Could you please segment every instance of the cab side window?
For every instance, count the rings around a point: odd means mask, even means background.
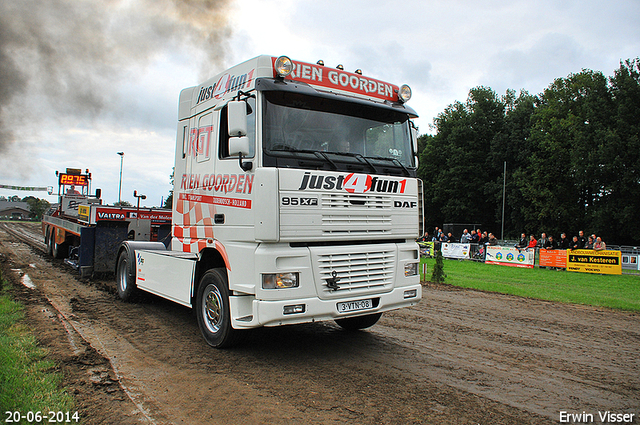
[[[196,154],[197,162],[203,162],[209,160],[210,158],[212,135],[214,135],[213,120],[213,113],[209,113],[204,115],[199,119],[195,153]]]

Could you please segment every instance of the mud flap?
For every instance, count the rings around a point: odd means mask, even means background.
[[[104,221],[97,224],[95,228],[95,234],[93,271],[96,273],[114,272],[119,247],[122,241],[127,240],[128,227],[129,223],[125,221],[121,222],[108,222]]]

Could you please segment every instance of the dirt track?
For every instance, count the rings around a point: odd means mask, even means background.
[[[50,347],[52,357],[59,363],[85,423],[228,424],[252,423],[451,424],[558,424],[560,411],[594,414],[594,423],[601,423],[597,412],[633,413],[636,424],[640,413],[640,318],[638,314],[547,302],[432,285],[424,287],[423,301],[416,307],[386,314],[377,325],[365,332],[348,333],[329,323],[254,330],[237,349],[212,350],[202,340],[191,310],[152,296],[145,296],[130,304],[118,301],[112,281],[80,281],[69,269],[0,229],[0,261],[4,276],[13,281],[16,295],[27,305],[28,319],[42,344]],[[37,289],[30,289],[19,284],[25,272]]]

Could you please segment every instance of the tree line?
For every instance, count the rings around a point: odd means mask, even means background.
[[[0,196],[0,201],[15,202],[26,202],[29,208],[31,217],[38,220],[41,220],[44,213],[50,208],[50,204],[47,200],[38,198],[32,196],[28,196],[21,199],[18,195],[14,195],[8,198],[4,196]]]
[[[425,223],[428,229],[447,223],[477,223],[499,235],[502,225],[504,166],[506,161],[506,173],[504,221],[504,238],[516,238],[522,233],[577,234],[578,230],[597,234],[610,244],[640,244],[640,58],[623,61],[611,77],[605,77],[602,72],[584,69],[579,73],[556,79],[543,93],[537,95],[509,90],[499,97],[491,88],[481,86],[471,89],[465,103],[458,101],[450,105],[433,120],[434,135],[422,135],[419,139],[419,177],[424,181]]]

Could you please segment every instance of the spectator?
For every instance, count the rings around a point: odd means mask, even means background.
[[[582,249],[582,245],[579,240],[577,236],[574,236],[572,241],[569,247],[569,249],[574,250],[578,249]]]
[[[471,237],[471,236],[468,231],[468,229],[464,229],[463,233],[460,239],[460,243],[470,243]]]
[[[431,239],[428,232],[425,231],[424,235],[416,240],[419,242],[426,242],[431,241]]]
[[[571,243],[571,242],[567,237],[566,233],[562,233],[561,236],[559,243],[559,245],[558,243],[560,249],[567,249],[570,247]]]
[[[536,248],[537,246],[537,241],[532,233],[529,238],[529,242],[527,246],[528,250],[530,248]]]
[[[540,239],[538,239],[537,244],[537,248],[545,248],[547,243],[547,237],[546,233],[542,233]]]
[[[475,230],[472,230],[471,233],[471,238],[470,243],[476,244],[477,242],[478,244],[479,239],[478,235]]]
[[[448,242],[448,238],[447,237],[444,233],[445,232],[440,232],[439,241],[442,242]]]
[[[485,244],[490,246],[494,246],[498,245],[498,241],[493,234],[494,233],[489,233],[488,238],[488,242]]]
[[[558,248],[558,244],[554,239],[552,235],[550,235],[547,240],[544,247],[546,249],[552,250]]]
[[[593,249],[597,251],[606,250],[606,245],[604,241],[602,241],[601,237],[597,237],[596,241],[593,246]]]
[[[580,248],[578,249],[585,249],[588,241],[586,237],[584,235],[584,231],[582,230],[580,230],[578,240],[580,244]]]
[[[450,231],[447,235],[447,237],[448,241],[453,243],[455,240],[455,239],[452,233]]]
[[[516,246],[515,244],[515,248],[521,249],[525,249],[528,245],[528,242],[525,233],[522,233],[521,236],[519,243]]]
[[[590,236],[587,241],[586,246],[585,244],[584,249],[593,249],[594,243],[594,241],[592,237]]]

